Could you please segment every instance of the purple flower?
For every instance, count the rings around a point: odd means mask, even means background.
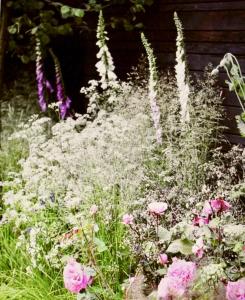
[[[38,100],[40,107],[43,112],[46,111],[47,107],[47,103],[45,97],[45,79],[43,69],[42,57],[41,52],[41,46],[40,41],[37,37],[36,44],[36,75],[38,94]]]
[[[65,95],[65,91],[63,82],[61,70],[59,61],[55,54],[54,54],[52,50],[50,50],[50,52],[53,58],[55,66],[56,82],[56,92],[57,100],[59,104],[60,115],[62,119],[64,119],[68,116],[71,104],[71,99],[67,96]]]

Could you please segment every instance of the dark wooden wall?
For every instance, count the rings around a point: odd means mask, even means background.
[[[230,52],[237,56],[241,65],[244,75],[245,73],[245,1],[227,0],[220,1],[216,0],[156,0],[154,5],[146,11],[145,20],[145,27],[144,32],[154,47],[155,53],[158,59],[158,64],[161,69],[174,64],[176,50],[175,45],[176,31],[173,20],[173,12],[177,11],[180,18],[183,23],[188,60],[190,71],[201,75],[205,67],[211,62],[214,66],[219,63],[225,53]],[[111,39],[110,44],[112,51],[119,73],[124,74],[129,71],[131,65],[135,64],[136,60],[140,55],[143,50],[139,38],[139,34],[134,32],[129,32],[117,31],[110,34]],[[230,141],[235,143],[240,142],[245,144],[245,139],[240,138],[234,117],[242,111],[234,93],[230,93],[224,81],[226,77],[225,73],[220,73],[220,83],[223,88],[223,93],[225,97],[224,103],[227,116],[225,124],[230,127],[226,132]]]
[[[201,76],[204,68],[211,62],[215,67],[220,61],[225,53],[230,52],[236,55],[239,60],[244,74],[245,74],[245,1],[227,0],[155,0],[154,5],[146,10],[144,17],[144,22],[145,26],[144,31],[147,37],[152,44],[156,55],[159,68],[162,69],[173,66],[175,62],[175,48],[176,31],[173,20],[173,12],[177,12],[183,24],[189,67],[190,71]],[[139,31],[128,32],[122,29],[109,30],[109,46],[115,62],[117,74],[122,78],[125,78],[126,73],[130,71],[131,67],[136,64],[141,54],[144,50],[141,44]],[[86,85],[87,80],[96,76],[96,71],[94,66],[96,62],[96,54],[98,50],[95,45],[95,25],[93,31],[82,34],[80,37],[78,48],[83,49],[80,55],[80,63],[69,63],[70,68],[72,68],[71,72],[80,74],[81,79],[78,80],[78,84]],[[234,93],[229,92],[225,83],[226,75],[224,72],[220,74],[219,82],[223,89],[223,93],[225,97],[224,104],[226,112],[225,123],[229,128],[226,132],[229,139],[232,143],[241,143],[245,144],[245,139],[240,138],[234,117],[242,111]],[[70,48],[73,43],[66,42],[64,47]],[[71,61],[76,58],[69,49]],[[97,15],[95,19],[91,23],[96,24]],[[105,14],[105,18],[109,17]]]

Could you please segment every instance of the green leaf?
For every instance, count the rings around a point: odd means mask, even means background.
[[[77,17],[78,17],[82,18],[84,15],[84,10],[82,9],[77,9],[73,8],[72,10],[72,14],[76,16]]]
[[[71,16],[72,14],[72,8],[68,6],[64,5],[66,6],[62,6],[61,9],[61,14],[63,18],[67,18]]]
[[[240,115],[236,116],[236,118],[237,126],[239,130],[242,137],[245,137],[245,123],[242,117],[243,116],[238,116]]]
[[[157,270],[156,269],[156,273],[161,276],[162,276],[166,275],[167,271],[167,269],[166,268],[162,268]]]
[[[97,248],[97,251],[100,253],[106,251],[108,249],[103,240],[99,239],[95,237],[93,240]]]
[[[234,247],[233,250],[234,252],[238,253],[242,251],[243,247],[243,243],[241,242],[237,242]]]
[[[8,31],[10,34],[14,34],[17,33],[17,28],[15,24],[13,25],[12,25],[8,27]]]
[[[38,29],[38,26],[37,26],[33,28],[32,27],[31,34],[35,35],[38,31],[39,27]]]
[[[169,246],[167,250],[167,252],[172,253],[181,253],[185,255],[189,255],[192,254],[192,249],[193,243],[190,241],[186,239],[182,240],[180,239],[176,239],[178,240],[173,241]]]
[[[23,63],[26,64],[30,62],[30,58],[28,56],[24,55],[23,54],[20,58]]]
[[[158,230],[158,236],[160,240],[161,241],[165,242],[166,241],[170,241],[172,236],[173,235],[169,232],[171,231],[169,231],[163,227],[159,227]]]

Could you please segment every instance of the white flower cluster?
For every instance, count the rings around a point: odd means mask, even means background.
[[[174,19],[177,31],[177,35],[176,44],[177,48],[176,55],[176,62],[177,64],[175,65],[176,77],[177,85],[179,94],[179,98],[181,111],[180,110],[181,116],[181,121],[184,122],[189,122],[190,118],[188,107],[190,88],[188,82],[187,73],[187,69],[185,53],[184,42],[183,30],[181,22],[176,12],[175,11],[174,18]]]
[[[158,75],[157,73],[156,60],[153,53],[151,46],[147,40],[144,34],[142,32],[141,36],[142,42],[144,46],[146,51],[149,64],[149,69],[150,73],[149,80],[149,97],[153,121],[156,132],[156,139],[158,143],[158,144],[162,144],[162,130],[160,122],[160,110],[156,100],[157,96]]]
[[[107,39],[108,41],[107,33],[105,30],[105,24],[103,16],[102,11],[100,11],[97,29],[97,42],[96,44],[99,48],[99,52],[97,53],[97,57],[99,60],[95,65],[100,77],[100,81],[94,80],[89,80],[89,87],[82,87],[80,91],[81,93],[86,95],[89,99],[89,105],[88,103],[87,113],[84,117],[87,119],[94,119],[101,108],[105,109],[108,111],[112,111],[117,101],[117,97],[120,92],[122,92],[121,87],[118,82],[116,74],[114,72],[115,67],[113,61],[112,57],[107,45]]]
[[[21,174],[12,174],[15,180],[3,183],[6,192],[3,197],[5,210],[0,224],[13,223],[13,228],[16,232],[23,228],[20,234],[18,245],[25,247],[30,256],[32,267],[40,267],[44,258],[58,268],[57,252],[70,246],[68,241],[60,242],[59,236],[69,228],[80,226],[86,218],[86,209],[91,206],[90,200],[98,187],[106,191],[117,185],[124,201],[121,205],[127,206],[138,193],[138,189],[145,176],[144,161],[152,146],[154,138],[150,118],[135,106],[134,115],[126,113],[121,108],[111,113],[101,110],[92,122],[87,120],[84,125],[84,117],[76,114],[76,120],[70,118],[53,125],[51,119],[45,117],[40,119],[34,117],[18,132],[11,138],[20,138],[26,140],[29,146],[29,157],[20,161],[22,168]],[[110,200],[103,199],[102,207],[110,207]],[[130,97],[128,90],[126,95]],[[55,214],[53,218],[51,211]]]
[[[108,82],[112,82],[117,80],[117,76],[114,72],[115,67],[113,61],[112,57],[110,53],[106,42],[109,38],[107,37],[107,33],[105,29],[105,24],[102,11],[100,11],[97,29],[97,42],[96,44],[99,48],[100,49],[98,53],[97,52],[97,57],[99,60],[96,65],[97,70],[101,78],[101,85],[102,89],[106,89],[108,86]]]

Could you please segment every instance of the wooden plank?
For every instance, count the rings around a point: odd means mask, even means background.
[[[208,3],[203,1],[202,3],[198,2],[194,3],[176,3],[176,1],[175,1],[171,3],[165,3],[160,5],[160,11],[164,12],[167,11],[211,11],[238,10],[245,9],[245,3],[244,1],[240,1],[218,2],[217,1],[213,2],[208,2]]]
[[[184,30],[185,40],[187,42],[203,42],[230,43],[230,44],[234,42],[239,43],[245,43],[245,28],[244,31],[230,31],[196,30]],[[174,42],[176,39],[176,30],[152,30],[147,27],[145,27],[143,31],[149,40],[159,42]],[[117,42],[125,42],[140,41],[140,32],[135,31],[131,32],[132,31],[112,30],[108,30],[110,39],[108,43]],[[96,39],[91,39],[91,42],[96,42]]]
[[[163,3],[167,4],[178,3],[186,4],[191,3],[218,3],[222,2],[221,3],[229,2],[232,0],[164,0],[164,2],[158,4],[163,5],[164,5]],[[234,0],[234,3],[239,1]]]
[[[188,61],[189,69],[193,71],[203,71],[206,66],[210,63],[211,63],[215,66],[219,64],[219,63],[222,58],[222,56],[218,55],[195,54],[188,54],[187,57]],[[155,52],[156,55],[158,59],[158,65],[164,67],[168,66],[167,65],[171,66],[171,65],[175,64],[175,53],[159,53]],[[243,56],[239,58],[239,62],[241,66],[242,70],[245,70],[245,56]]]
[[[245,11],[218,11],[214,12],[210,11],[204,12],[195,11],[191,12],[187,11],[185,12],[180,12],[179,16],[183,24],[184,30],[245,30]],[[171,30],[175,29],[172,12],[157,12],[152,10],[148,15],[148,22],[146,22],[146,27],[150,29],[159,30]],[[151,21],[154,20],[154,22]]]
[[[238,144],[245,145],[245,138],[243,138],[239,135],[229,134],[225,134],[226,137],[228,141],[232,144]]]
[[[212,30],[194,30],[196,28],[192,28],[193,30],[188,30],[184,29],[185,42],[220,42],[229,43],[238,42],[245,43],[245,29],[242,31],[228,30],[230,31],[216,30],[218,31]],[[176,40],[176,30],[151,30],[146,26],[144,30],[145,34],[152,40],[157,41],[161,41],[170,42]],[[121,34],[118,30],[114,36],[113,35],[113,40],[117,40],[121,39]],[[127,35],[124,35],[124,37],[127,41]],[[128,37],[130,41],[130,36],[128,36]]]

